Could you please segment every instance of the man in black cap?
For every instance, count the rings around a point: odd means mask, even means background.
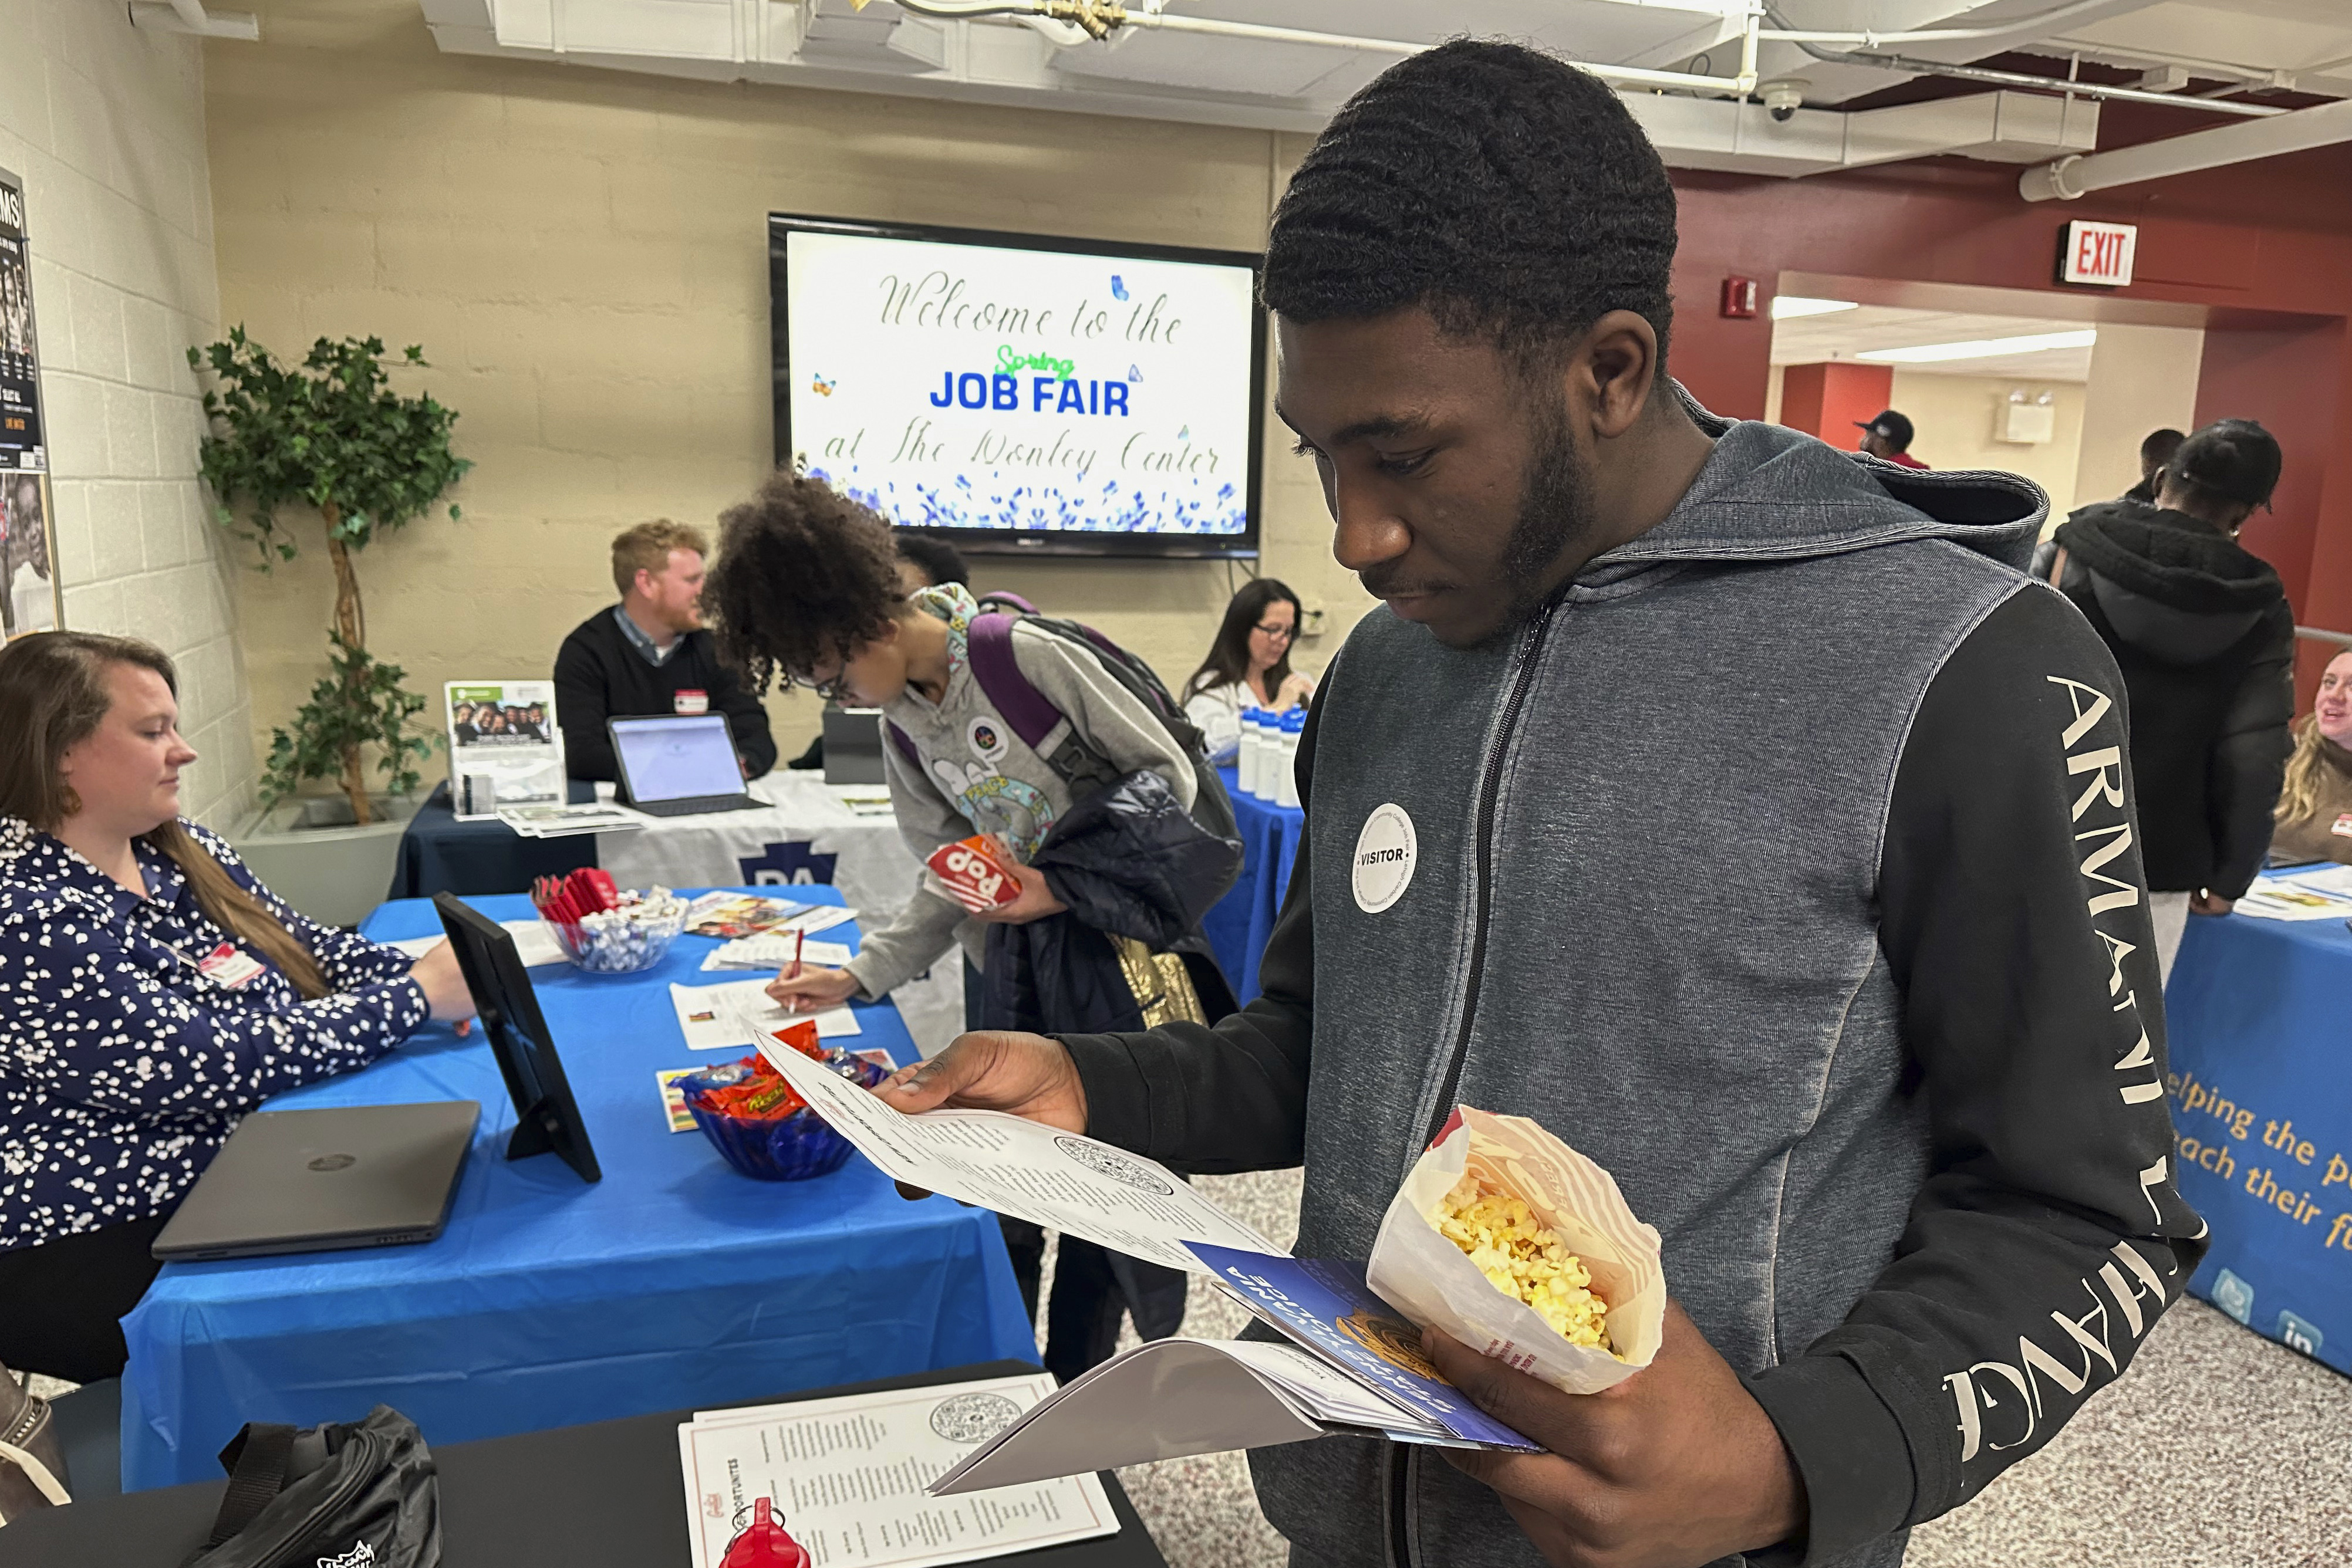
[[[2161,968],[2168,976],[2190,912],[2221,915],[2245,892],[2264,857],[2292,737],[2294,621],[2276,572],[2236,542],[2237,532],[2257,507],[2267,507],[2283,466],[2278,443],[2254,421],[2222,420],[2187,436],[2155,477],[2155,505],[2127,497],[2077,509],[2037,558],[2037,569],[2080,608],[2117,659],[2129,697],[2131,758]]]
[[[1890,409],[1883,412],[1869,422],[1855,422],[1864,434],[1859,449],[1864,453],[1908,468],[1925,470],[1929,466],[1910,455],[1907,450],[1915,435],[1913,423],[1901,413]]]

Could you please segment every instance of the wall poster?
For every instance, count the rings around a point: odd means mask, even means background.
[[[18,176],[0,169],[0,638],[61,626],[61,600],[55,566],[52,493],[42,419],[24,187]]]

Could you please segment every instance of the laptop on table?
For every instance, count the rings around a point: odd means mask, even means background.
[[[432,1240],[441,1233],[480,1110],[473,1100],[420,1103],[257,1112],[244,1117],[150,1248],[153,1258],[167,1260],[212,1260],[398,1245]]]
[[[761,807],[761,803],[748,793],[726,716],[714,714],[607,719],[618,765],[621,802],[649,815],[674,816]]]
[[[440,1236],[479,1119],[479,1103],[467,1101],[257,1112],[244,1117],[150,1248],[156,1260],[194,1261],[427,1242]],[[512,934],[446,892],[434,899],[518,1117],[504,1155],[510,1161],[552,1152],[587,1183],[601,1180],[600,1166]]]

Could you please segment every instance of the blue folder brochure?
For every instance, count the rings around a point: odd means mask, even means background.
[[[925,1489],[933,1496],[952,1496],[1185,1456],[1279,1445],[1342,1433],[1416,1444],[1534,1451],[1535,1445],[1479,1410],[1437,1375],[1420,1351],[1418,1332],[1366,1288],[1363,1264],[1312,1261],[1196,1242],[1197,1262],[1286,1338],[1281,1342],[1167,1339],[1143,1343],[1095,1367],[1029,1408]]]
[[[1482,1411],[1442,1378],[1421,1349],[1420,1332],[1369,1289],[1364,1263],[1346,1260],[1307,1260],[1250,1252],[1198,1242],[1189,1244],[1219,1282],[1263,1321],[1369,1386],[1465,1443],[1526,1450],[1538,1448],[1520,1434]]]

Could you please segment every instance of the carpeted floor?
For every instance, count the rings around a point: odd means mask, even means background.
[[[2097,1396],[2047,1449],[2017,1466],[1969,1506],[1915,1531],[1908,1568],[2142,1568],[2172,1562],[2214,1568],[2330,1568],[2352,1563],[2352,1381],[2255,1335],[2201,1303],[2187,1300],[2163,1318],[2122,1383]],[[1256,1509],[1243,1456],[1226,1454],[1136,1467],[1118,1473],[1172,1568],[1281,1568],[1286,1549]],[[1286,1246],[1295,1238],[1298,1172],[1199,1179],[1214,1200]],[[1196,1284],[1183,1332],[1198,1338],[1235,1336],[1245,1315],[1215,1291]]]

